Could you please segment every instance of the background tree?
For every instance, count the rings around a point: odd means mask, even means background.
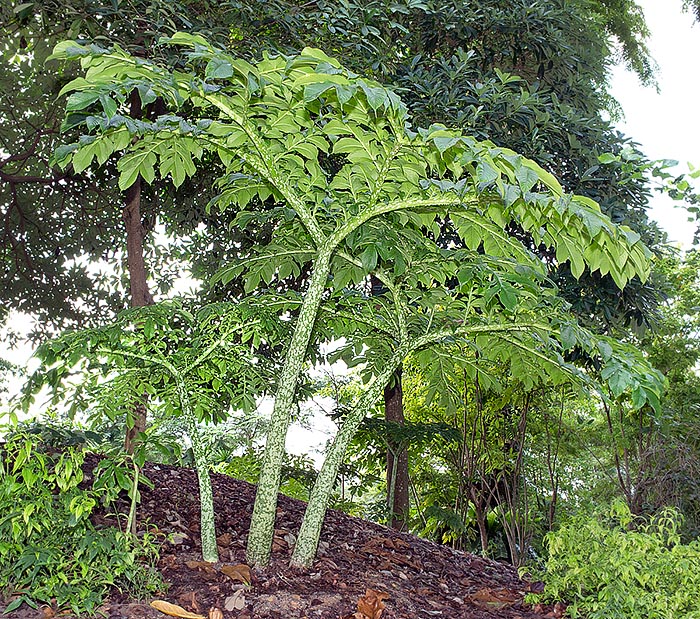
[[[156,57],[169,53],[168,63],[177,63],[177,54],[153,46],[159,35],[172,33],[174,29],[198,31],[246,56],[266,47],[290,51],[310,43],[329,49],[340,49],[352,68],[372,72],[383,81],[405,89],[405,97],[419,124],[426,126],[437,119],[466,128],[480,138],[489,138],[539,161],[564,180],[566,189],[594,198],[619,222],[645,206],[641,181],[628,182],[622,193],[615,188],[619,179],[597,170],[596,153],[619,150],[621,138],[598,115],[611,102],[605,91],[606,69],[613,57],[606,36],[626,31],[643,42],[644,30],[635,3],[556,4],[512,6],[493,1],[449,10],[426,5],[307,5],[292,8],[283,3],[222,4],[205,8],[195,3],[165,4],[132,9],[108,4],[56,1],[47,3],[24,3],[14,22],[8,8],[5,45],[8,57],[25,48],[33,52],[20,58],[34,71],[41,67],[51,41],[63,36],[116,41],[139,56]],[[143,196],[144,219],[151,223],[155,215],[169,227],[171,247],[188,261],[194,256],[196,273],[206,278],[235,251],[235,244],[216,240],[216,255],[199,249],[210,246],[216,237],[196,230],[202,222],[211,224],[203,208],[210,196],[201,181],[174,202],[166,195]],[[595,281],[586,291],[608,287],[607,300],[614,299],[613,311],[598,312],[609,319],[621,310],[615,287]],[[648,64],[642,43],[633,50],[625,43],[627,57],[637,57],[636,66]],[[68,13],[74,17],[68,32],[54,26],[53,20]],[[33,216],[25,210],[25,220],[36,226],[51,218]],[[70,247],[60,250],[68,263],[81,249]],[[91,234],[96,240],[120,228],[102,226],[100,235]],[[82,296],[90,296],[93,286],[80,286]],[[105,238],[102,247],[115,248],[113,238]],[[10,153],[19,140],[7,140]],[[649,224],[641,217],[638,232]],[[97,248],[93,256],[102,256],[105,251]],[[7,92],[19,92],[22,88],[8,87]],[[163,211],[155,202],[172,207]],[[583,296],[572,290],[572,300]],[[191,235],[192,252],[185,240]],[[110,212],[97,204],[98,212]],[[634,299],[628,290],[626,303]],[[591,313],[588,306],[580,314]]]

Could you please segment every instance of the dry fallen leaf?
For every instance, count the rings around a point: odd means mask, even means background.
[[[208,573],[216,573],[216,569],[212,563],[203,561],[197,561],[192,560],[184,562],[186,566],[191,569],[198,569]]]
[[[230,533],[226,532],[216,538],[217,544],[222,547],[226,548],[230,546],[233,541],[233,537]]]
[[[219,608],[215,608],[215,607],[210,609],[208,619],[224,619],[223,613]]]
[[[162,613],[167,615],[184,619],[207,619],[201,615],[190,613],[180,606],[161,600],[154,600],[149,605]]]
[[[388,594],[383,592],[367,589],[365,595],[358,600],[357,606],[358,610],[355,614],[355,619],[380,619],[385,607],[383,600],[389,598]]]
[[[475,605],[488,608],[503,608],[512,605],[522,600],[522,595],[518,592],[510,591],[507,589],[493,589],[484,588],[469,596],[471,600]]]
[[[252,576],[250,567],[245,564],[239,564],[235,565],[225,565],[221,567],[221,572],[230,578],[235,581],[239,581],[248,586],[252,583]]]
[[[229,611],[238,610],[242,610],[246,604],[245,597],[242,590],[238,590],[232,595],[226,598],[224,605],[225,610]]]
[[[186,603],[195,613],[200,613],[200,608],[198,603],[196,599],[196,594],[193,590],[187,594],[178,598],[178,601]]]

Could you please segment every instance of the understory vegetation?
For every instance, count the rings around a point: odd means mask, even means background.
[[[94,614],[101,605],[106,594],[115,589],[139,599],[147,598],[165,587],[156,567],[159,540],[148,530],[146,522],[135,537],[126,528],[96,527],[90,518],[98,506],[109,508],[120,488],[111,483],[85,484],[82,468],[84,453],[73,447],[61,445],[59,451],[47,450],[48,445],[25,431],[15,431],[4,444],[0,459],[0,592],[17,597],[4,610],[9,612],[25,603],[35,608],[40,604],[70,609],[75,614]]]
[[[570,602],[568,612],[571,617],[623,619],[675,617],[693,618],[700,616],[695,593],[700,585],[700,541],[696,539],[686,545],[681,542],[680,530],[682,518],[678,511],[668,508],[660,511],[646,521],[636,519],[624,502],[614,502],[610,508],[592,515],[575,517],[546,537],[548,557],[544,574],[547,584],[544,599],[550,601],[565,599]]]

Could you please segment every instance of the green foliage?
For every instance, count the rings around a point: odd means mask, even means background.
[[[214,47],[201,36],[177,33],[162,43],[187,50],[188,70],[174,70],[133,56],[118,47],[110,51],[66,41],[55,47],[54,60],[78,59],[86,73],[62,89],[69,97],[69,124],[78,111],[87,133],[80,140],[55,152],[60,167],[84,170],[94,160],[99,164],[118,152],[121,185],[127,187],[137,175],[149,182],[168,176],[177,185],[192,175],[204,153],[217,157],[226,172],[218,181],[221,194],[212,207],[237,211],[233,224],[244,229],[264,221],[276,222],[269,242],[256,246],[218,276],[223,283],[242,277],[245,292],[280,312],[293,311],[296,319],[279,381],[249,540],[249,556],[254,563],[267,562],[286,431],[310,345],[345,337],[349,344],[338,354],[353,363],[365,361],[369,384],[343,425],[317,478],[292,561],[311,562],[323,516],[347,444],[388,378],[410,352],[422,356],[427,366],[438,348],[448,355],[460,341],[471,351],[488,351],[489,361],[508,365],[521,377],[536,361],[543,377],[546,367],[559,369],[556,380],[577,371],[560,354],[578,344],[608,364],[619,350],[577,326],[545,278],[545,268],[528,243],[550,247],[557,263],[569,262],[575,276],[588,269],[610,275],[621,288],[634,277],[647,278],[649,254],[637,232],[611,223],[590,198],[566,194],[554,176],[523,156],[439,125],[413,131],[406,108],[394,92],[348,70],[319,50],[307,48],[294,58],[265,56],[254,65]],[[642,380],[650,383],[633,405],[656,404],[661,383],[637,355],[627,363],[645,376],[627,372],[616,383],[616,396]],[[158,96],[173,113],[139,122],[119,113],[135,89],[144,102]],[[260,285],[276,290],[283,278],[309,273],[306,294],[261,294]],[[373,273],[391,293],[378,301],[361,294],[361,285]],[[459,240],[445,248],[437,241],[442,235]],[[525,240],[507,232],[513,227],[528,233]],[[147,358],[121,351],[123,357]],[[155,365],[173,366],[162,358]],[[533,363],[522,363],[523,351]]]
[[[670,256],[657,263],[656,268],[665,284],[666,302],[662,305],[660,319],[655,330],[647,334],[641,342],[651,362],[663,372],[669,382],[662,404],[662,411],[651,428],[653,440],[642,454],[641,463],[645,472],[643,483],[639,487],[645,509],[652,510],[665,505],[676,506],[685,516],[683,530],[686,535],[696,536],[700,530],[700,443],[698,431],[698,414],[700,410],[700,376],[697,369],[700,358],[700,251],[692,250],[682,258]]]
[[[700,0],[683,0],[683,7],[685,11],[692,11],[697,21],[700,21]]]
[[[23,403],[25,409],[32,403],[36,393],[45,385],[50,389],[53,404],[61,404],[67,416],[85,415],[92,423],[114,422],[132,414],[135,406],[148,397],[160,420],[181,416],[186,403],[180,402],[180,386],[184,386],[192,402],[192,412],[198,421],[216,423],[224,421],[231,408],[249,411],[255,408],[257,397],[264,394],[274,383],[270,351],[279,341],[285,328],[276,315],[260,304],[209,304],[192,313],[178,300],[121,312],[115,321],[102,327],[66,333],[41,345],[35,355],[43,362],[27,383]]]
[[[3,447],[0,464],[0,588],[6,595],[18,596],[5,610],[11,610],[25,603],[35,607],[39,602],[70,610],[76,614],[95,614],[106,594],[112,587],[136,597],[147,596],[162,588],[162,582],[153,567],[157,559],[157,549],[153,536],[147,532],[139,539],[113,528],[99,528],[92,524],[89,516],[100,502],[112,495],[111,487],[83,489],[83,453],[70,447],[56,453],[41,451],[41,444],[24,432],[17,430]]]
[[[316,473],[312,460],[306,456],[285,454],[281,474],[280,493],[293,498],[308,501],[310,493],[316,478]],[[255,484],[259,478],[263,456],[262,449],[256,447],[241,454],[229,455],[222,461],[215,466],[215,470],[226,474],[232,477]]]
[[[626,146],[618,154],[604,153],[598,156],[601,167],[608,171],[612,170],[620,179],[620,184],[624,186],[631,186],[643,179],[650,177],[649,186],[659,193],[665,194],[678,203],[675,206],[684,208],[689,214],[689,222],[693,219],[700,222],[700,192],[697,188],[697,181],[700,177],[700,169],[696,168],[692,163],[688,162],[688,172],[684,173],[680,172],[676,169],[680,162],[670,159],[662,159],[648,162],[636,149]],[[700,241],[700,224],[695,232],[695,242]]]
[[[404,130],[407,112],[394,92],[351,74],[318,50],[306,49],[293,64],[281,58],[263,60],[257,68],[209,45],[203,38],[177,33],[168,43],[193,48],[189,55],[194,73],[188,78],[134,58],[117,48],[109,53],[66,42],[56,47],[53,59],[79,58],[87,73],[63,88],[63,93],[93,93],[98,97],[82,97],[72,103],[84,113],[105,114],[91,117],[86,127],[97,133],[56,151],[56,162],[64,168],[70,163],[83,170],[95,156],[100,163],[129,145],[129,136],[136,133],[142,137],[120,160],[120,183],[126,187],[136,175],[153,180],[157,170],[179,183],[194,172],[190,159],[201,157],[203,149],[214,151],[228,169],[227,186],[218,202],[222,206],[235,204],[244,209],[256,195],[263,202],[270,196],[290,202],[315,243],[320,242],[318,226],[343,220],[333,236],[334,245],[363,221],[376,214],[413,208],[449,206],[471,202],[475,191],[488,200],[487,222],[476,222],[468,212],[461,211],[454,225],[472,250],[484,241],[487,252],[523,260],[528,254],[489,224],[501,227],[513,218],[532,235],[535,244],[556,245],[557,261],[571,261],[575,274],[582,274],[585,264],[613,277],[620,287],[637,274],[647,277],[646,255],[637,233],[611,228],[592,200],[579,196],[564,196],[560,185],[551,174],[507,149],[498,149],[437,125],[416,134]],[[163,115],[154,122],[134,121],[104,110],[124,102],[137,82],[178,108],[188,100],[198,108],[221,111],[228,121],[186,119]],[[277,245],[249,266],[248,291],[260,281],[270,282],[281,260],[308,261],[308,247],[299,246],[298,240],[286,256]],[[326,160],[319,152],[345,156],[347,162],[329,180]],[[207,68],[213,62],[228,65],[231,75],[223,79],[207,76]],[[329,104],[344,121],[313,117]],[[352,227],[349,218],[358,207],[369,211]],[[530,191],[539,187],[552,195],[541,202]],[[338,212],[338,204],[357,204],[351,211]],[[290,189],[296,182],[304,193],[303,200]],[[357,242],[353,236],[344,242],[354,251]],[[250,108],[260,112],[255,118],[246,117]],[[629,247],[622,253],[615,248],[620,242]],[[373,268],[371,262],[367,256],[362,267]],[[228,272],[229,280],[242,269]],[[263,137],[266,149],[260,154]],[[579,243],[587,238],[585,250]]]
[[[545,2],[490,0],[446,6],[409,1],[387,3],[350,0],[301,4],[286,0],[203,3],[192,0],[98,4],[77,0],[21,3],[19,11],[3,6],[3,51],[7,60],[0,103],[3,148],[12,155],[1,162],[0,200],[6,205],[4,290],[10,304],[41,313],[40,325],[94,324],[94,317],[118,311],[124,304],[124,283],[118,258],[122,239],[115,161],[109,160],[100,172],[80,176],[52,169],[48,159],[58,140],[57,92],[73,75],[74,69],[44,70],[44,61],[55,41],[71,37],[100,45],[113,40],[137,57],[162,60],[167,66],[182,66],[185,58],[178,48],[157,45],[158,38],[183,30],[200,34],[248,60],[266,49],[294,53],[308,44],[334,52],[353,70],[397,87],[419,125],[443,121],[462,126],[468,134],[514,150],[534,160],[558,176],[566,188],[596,200],[607,214],[644,234],[649,223],[644,215],[645,193],[641,180],[620,189],[617,176],[595,166],[598,152],[617,152],[624,141],[599,115],[600,110],[614,107],[605,88],[606,68],[617,59],[607,35],[617,35],[626,51],[644,60],[644,26],[635,2],[564,0]],[[254,240],[265,239],[270,229],[263,225],[243,236],[235,229],[219,234],[233,216],[212,217],[204,207],[213,193],[211,179],[218,174],[215,158],[208,158],[199,173],[174,192],[170,183],[158,180],[142,192],[145,231],[150,233],[155,217],[169,229],[167,248],[146,237],[149,273],[161,292],[168,290],[178,269],[192,265],[196,276],[205,279]],[[644,322],[651,300],[648,289],[635,280],[621,296],[610,277],[586,274],[567,296],[581,317],[599,316]],[[145,115],[152,119],[162,112],[161,102],[144,90]],[[115,269],[88,270],[85,254],[118,265]],[[227,65],[213,62],[206,75],[212,79],[225,74]],[[77,107],[91,96],[76,95],[70,105]],[[82,157],[105,156],[104,146],[99,154],[86,149]],[[83,110],[74,109],[72,122],[83,119]],[[204,293],[221,299],[222,288]],[[180,179],[185,169],[176,165],[174,178]],[[241,292],[237,285],[225,291],[232,296]]]
[[[672,509],[661,511],[647,523],[635,519],[623,502],[616,502],[607,512],[577,517],[546,537],[549,556],[543,577],[546,583],[544,594],[531,597],[540,601],[566,600],[570,604],[568,610],[570,617],[586,617],[590,619],[697,619],[700,615],[697,609],[697,592],[700,588],[700,540],[682,545],[679,534],[680,516]]]
[[[175,304],[159,304],[122,313],[115,323],[99,329],[85,330],[63,336],[42,345],[37,353],[43,364],[27,386],[24,404],[28,406],[37,390],[45,383],[52,388],[54,401],[72,399],[72,415],[82,407],[94,406],[98,416],[113,419],[129,413],[150,398],[160,405],[163,418],[182,417],[191,444],[200,487],[202,547],[205,561],[217,561],[212,495],[207,452],[199,436],[198,422],[217,422],[225,419],[232,407],[250,410],[255,407],[255,398],[269,388],[270,377],[263,357],[255,357],[255,351],[263,345],[269,346],[277,341],[277,333],[283,331],[278,320],[265,309],[242,303],[237,305],[221,304],[204,306],[194,315]],[[145,451],[140,449],[140,462],[135,462],[129,521],[133,526],[138,492],[139,466],[143,464]],[[84,381],[67,379],[74,374],[83,375]],[[123,485],[116,468],[116,480]]]

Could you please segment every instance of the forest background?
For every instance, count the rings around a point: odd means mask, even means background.
[[[478,346],[443,355],[408,354],[375,402],[372,401],[333,488],[334,506],[459,547],[520,564],[546,557],[545,536],[573,518],[622,501],[635,517],[650,518],[673,506],[682,514],[681,538],[696,539],[699,525],[698,252],[675,253],[648,214],[650,200],[658,192],[686,204],[692,218],[698,211],[691,167],[685,175],[665,161],[650,161],[611,121],[623,113],[609,91],[610,70],[617,62],[652,90],[660,79],[646,44],[649,30],[635,2],[429,4],[419,3],[159,3],[147,10],[119,4],[27,3],[3,8],[3,61],[12,69],[3,76],[2,160],[4,319],[19,310],[36,316],[33,341],[42,341],[66,329],[134,347],[113,334],[141,324],[147,341],[163,336],[165,345],[207,361],[207,319],[200,308],[236,300],[258,288],[293,293],[305,289],[310,272],[302,259],[287,271],[247,272],[229,266],[274,240],[273,217],[260,217],[243,226],[235,210],[215,214],[206,207],[216,192],[206,170],[188,170],[174,183],[137,171],[127,184],[115,158],[92,153],[86,164],[52,157],[58,147],[76,140],[88,117],[84,112],[106,100],[73,92],[62,134],[65,100],[57,92],[76,74],[74,65],[45,61],[54,45],[64,39],[116,43],[136,56],[179,67],[183,62],[176,51],[155,44],[178,31],[202,32],[211,42],[252,60],[260,50],[298,51],[311,44],[339,58],[349,69],[397,89],[419,127],[439,122],[526,155],[560,180],[565,190],[597,201],[612,222],[627,225],[654,254],[651,277],[615,277],[613,265],[601,266],[575,247],[559,251],[536,242],[526,228],[503,221],[508,235],[538,256],[579,325],[594,337],[643,351],[624,368],[625,352],[616,357],[617,369],[607,371],[582,340],[563,341],[556,368],[544,369],[524,354]],[[30,429],[50,441],[66,441],[66,435],[102,448],[121,444],[126,432],[125,453],[191,464],[198,455],[183,396],[174,397],[167,382],[148,384],[142,376],[158,351],[145,341],[136,374],[123,355],[63,337],[40,348],[41,365],[32,376],[21,404],[27,408],[42,388],[50,390],[51,402]],[[222,356],[186,388],[208,406],[190,412],[209,460],[203,464],[251,481],[258,481],[267,417],[255,411],[256,398],[274,389],[283,349],[272,338],[240,357],[270,364],[242,392],[226,383],[240,369]],[[360,369],[357,374],[310,373],[294,393],[296,403],[312,395],[324,395],[329,415],[336,423],[366,392],[367,383],[382,372],[365,352],[378,343],[364,330],[350,336],[344,324],[325,338],[348,337],[335,356]],[[343,273],[343,286],[382,305],[392,284],[381,280],[381,262],[395,258],[361,244],[359,273]],[[286,457],[282,471],[282,491],[307,500],[318,475],[309,457]],[[167,111],[160,98],[132,86],[140,95],[123,100],[133,121],[151,120]],[[518,305],[524,282],[489,278],[490,299],[508,314]],[[181,276],[204,282],[197,292],[172,303],[152,303],[170,298]],[[666,392],[657,403],[651,382],[640,388],[649,362],[665,376]],[[437,219],[420,221],[437,240],[446,233]],[[312,350],[305,361],[327,361],[328,349]],[[23,373],[10,363],[3,364],[6,380]],[[146,314],[118,313],[127,306],[152,308]],[[561,368],[576,368],[579,379],[562,379]],[[488,241],[468,248],[489,257]],[[248,196],[265,213],[266,195]],[[104,165],[81,175],[95,155]]]

